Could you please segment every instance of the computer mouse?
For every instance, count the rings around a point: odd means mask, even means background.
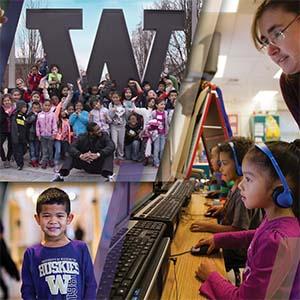
[[[213,212],[211,211],[207,212],[203,215],[206,217],[212,217]]]
[[[209,246],[207,245],[203,245],[201,246],[196,248],[195,246],[191,248],[191,254],[197,256],[207,255],[207,253]],[[218,249],[214,249],[211,254],[217,253],[218,251]]]

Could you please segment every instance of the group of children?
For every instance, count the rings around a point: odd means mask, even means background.
[[[284,142],[276,142],[255,146],[248,138],[236,137],[217,146],[218,160],[219,171],[224,181],[233,183],[224,206],[208,208],[214,217],[221,215],[219,225],[208,222],[195,222],[191,227],[191,231],[202,231],[215,233],[212,237],[205,240],[200,240],[196,246],[208,245],[208,255],[216,248],[223,248],[226,270],[237,267],[245,267],[242,282],[234,286],[221,275],[211,260],[203,260],[195,274],[203,281],[200,292],[209,299],[299,299],[300,291],[299,281],[300,277],[300,246],[299,201],[300,139],[290,143]],[[41,244],[28,248],[25,253],[22,271],[22,299],[61,297],[76,294],[74,299],[96,299],[96,284],[91,259],[86,246],[83,242],[69,240],[65,235],[66,227],[73,219],[68,194],[57,188],[49,188],[40,195],[37,201],[35,218],[44,234]]]
[[[115,155],[116,163],[124,159],[142,162],[147,166],[149,157],[153,156],[153,166],[158,167],[163,151],[165,141],[178,94],[170,79],[165,78],[160,82],[156,91],[152,89],[150,83],[145,81],[142,86],[136,81],[131,78],[121,94],[117,89],[116,83],[108,78],[102,81],[99,86],[88,86],[86,76],[83,72],[81,78],[77,82],[78,90],[74,89],[72,84],[62,85],[63,76],[56,65],[52,65],[47,73],[47,64],[45,60],[40,66],[36,65],[32,67],[27,79],[28,88],[22,78],[16,80],[17,88],[10,91],[4,90],[1,96],[0,119],[0,144],[1,158],[5,168],[9,168],[13,156],[17,164],[18,170],[22,170],[24,163],[24,155],[29,148],[31,166],[45,168],[59,166],[67,153],[69,144],[81,135],[86,133],[88,123],[95,122],[102,130],[110,135],[116,147]],[[6,152],[4,146],[5,140],[7,143]]]
[[[230,187],[225,204],[221,206],[211,206],[205,215],[218,218],[218,224],[202,221],[193,223],[190,229],[194,232],[204,231],[214,233],[213,237],[205,240],[200,240],[196,246],[209,245],[208,254],[216,248],[222,248],[225,262],[226,271],[233,269],[236,277],[236,286],[234,286],[218,273],[217,268],[211,260],[204,261],[195,273],[203,282],[199,291],[209,299],[267,299],[271,298],[290,299],[299,299],[300,293],[300,226],[299,222],[300,212],[299,206],[300,188],[299,184],[300,172],[300,139],[291,143],[283,142],[271,142],[264,145],[254,145],[251,140],[241,137],[235,137],[226,142],[215,146],[211,152],[211,164],[218,175],[220,186],[223,179]],[[239,275],[239,268],[244,268],[242,283]]]

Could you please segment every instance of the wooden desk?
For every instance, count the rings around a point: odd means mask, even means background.
[[[181,219],[174,238],[171,245],[171,254],[181,253],[188,250],[197,243],[198,239],[210,237],[212,233],[190,232],[190,225],[197,220],[204,220],[210,222],[216,222],[216,219],[210,218],[206,218],[204,215],[208,207],[204,204],[207,200],[199,193],[194,193],[188,207],[186,208],[186,212],[182,214]],[[199,288],[202,282],[195,277],[195,273],[203,257],[199,256],[193,256],[188,253],[177,257],[176,268],[176,274],[178,285],[178,299],[186,300],[199,299],[206,299],[199,294]],[[171,261],[162,297],[163,300],[172,300],[176,299],[176,286],[174,274],[174,266]],[[213,255],[209,258],[214,260],[220,273],[226,276],[224,261],[221,253]]]

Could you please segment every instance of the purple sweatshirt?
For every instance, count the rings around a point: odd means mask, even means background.
[[[38,137],[51,137],[57,133],[57,120],[54,112],[48,111],[50,112],[40,112],[38,115],[36,125],[36,133]]]
[[[82,299],[96,299],[96,283],[91,258],[87,247],[85,243],[80,241],[71,241],[67,245],[55,248],[45,247],[40,244],[31,247],[26,250],[22,267],[22,288],[21,286],[22,299],[28,300],[37,299],[77,300]]]
[[[289,217],[283,217],[269,221],[265,219],[258,229],[246,231],[214,234],[214,238],[216,247],[229,248],[248,248],[247,261],[243,276],[243,283],[237,288],[216,272],[211,273],[207,279],[200,287],[200,292],[209,299],[275,299],[300,299],[300,226],[297,218]]]

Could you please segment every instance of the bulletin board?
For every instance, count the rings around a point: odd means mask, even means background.
[[[280,117],[277,115],[268,114],[266,115],[256,115],[251,117],[250,120],[250,126],[251,136],[254,141],[257,142],[280,141]]]

